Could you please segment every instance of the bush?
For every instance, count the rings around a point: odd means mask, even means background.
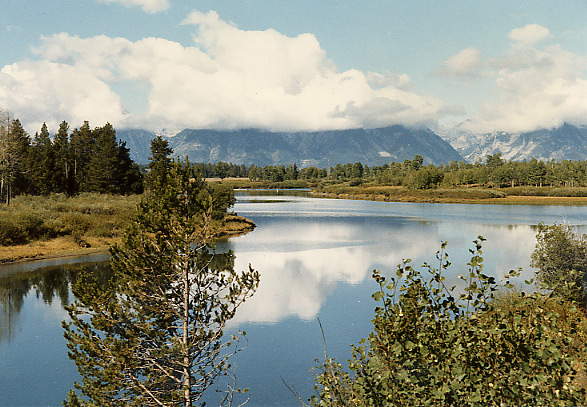
[[[373,296],[381,305],[375,309],[374,332],[357,347],[353,347],[353,357],[349,362],[350,374],[337,362],[329,358],[320,366],[316,381],[317,395],[310,400],[314,406],[417,406],[432,405],[469,406],[585,404],[585,393],[575,381],[578,361],[568,350],[573,341],[573,336],[559,328],[559,314],[544,306],[540,301],[541,295],[520,295],[513,307],[497,307],[492,299],[498,287],[494,279],[482,273],[481,236],[475,244],[467,274],[459,277],[466,287],[459,293],[444,284],[444,271],[450,264],[444,252],[445,243],[437,256],[441,268],[436,269],[425,264],[423,272],[414,269],[408,260],[399,266],[395,277],[388,280],[377,270],[372,275],[381,288]],[[567,307],[573,314],[579,311]]]
[[[532,255],[531,266],[538,268],[537,276],[544,288],[554,291],[556,295],[564,297],[570,301],[577,302],[584,305],[586,300],[586,289],[585,274],[587,270],[587,240],[584,235],[574,233],[568,225],[555,224],[551,225],[538,224],[538,228],[536,248]]]
[[[11,245],[24,244],[28,242],[32,239],[43,237],[47,231],[43,224],[43,219],[39,216],[33,213],[23,213],[18,212],[10,214],[10,216],[0,218],[0,245]]]

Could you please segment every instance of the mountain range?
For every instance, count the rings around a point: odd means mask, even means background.
[[[552,160],[558,161],[565,160],[587,160],[587,126],[575,126],[568,123],[553,129],[542,129],[530,132],[515,133],[499,132],[484,134],[473,134],[456,128],[441,136],[454,147],[463,157],[468,162],[484,161],[488,154],[501,153],[503,158],[509,161],[522,161],[534,158],[545,161]]]
[[[429,129],[411,129],[398,125],[376,129],[359,129],[306,132],[273,132],[253,129],[233,130],[200,130],[186,129],[168,139],[175,155],[182,157],[188,156],[191,162],[215,163],[220,161],[238,164],[265,166],[269,165],[296,164],[301,167],[315,166],[321,168],[342,164],[359,162],[369,165],[382,165],[391,161],[402,162],[407,159],[413,159],[415,155],[422,155],[426,164],[440,164],[463,159],[450,144]],[[141,130],[118,130],[119,138],[126,141],[134,160],[141,164],[147,163],[150,152],[150,140],[155,137],[155,133]]]
[[[186,129],[167,139],[174,151],[174,156],[187,157],[193,162],[215,163],[220,161],[238,164],[263,166],[268,165],[296,164],[301,167],[315,166],[321,168],[342,164],[360,162],[367,165],[382,165],[393,161],[398,162],[413,158],[416,154],[423,156],[425,164],[441,164],[456,160],[469,162],[484,161],[489,154],[501,153],[504,159],[518,161],[529,160],[533,158],[541,160],[587,160],[587,126],[580,127],[568,124],[555,128],[522,133],[497,132],[485,134],[473,134],[458,127],[439,135],[428,129],[413,129],[398,125],[374,129],[358,129],[305,132],[275,132],[253,129],[229,130],[202,130]],[[130,149],[133,160],[140,164],[147,164],[150,154],[150,141],[157,136],[154,132],[136,129],[125,129],[117,131],[119,138],[125,141]]]

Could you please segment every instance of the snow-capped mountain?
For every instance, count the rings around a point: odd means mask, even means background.
[[[560,127],[552,129],[544,129],[523,133],[496,132],[488,134],[472,134],[463,130],[458,127],[440,135],[447,141],[469,162],[484,161],[489,154],[500,153],[504,159],[518,161],[529,160],[533,158],[546,161],[551,160],[587,160],[587,126],[578,127],[570,124],[565,124]]]

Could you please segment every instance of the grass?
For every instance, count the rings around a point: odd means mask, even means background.
[[[105,248],[120,238],[124,229],[134,214],[140,197],[135,195],[126,196],[88,193],[70,197],[60,194],[45,196],[16,196],[10,206],[0,206],[0,262],[3,262],[42,257],[63,252],[76,252],[80,249],[95,248]]]
[[[448,203],[474,203],[544,205],[578,205],[587,204],[587,188],[524,187],[504,188],[461,187],[422,189],[414,189],[402,186],[393,186],[366,184],[355,186],[351,186],[347,184],[333,184],[323,183],[313,193],[318,196],[334,198],[357,199],[380,201],[413,202]]]
[[[126,227],[134,215],[141,197],[137,195],[127,196],[90,193],[70,197],[60,194],[45,196],[16,196],[10,206],[0,206],[0,263],[4,263],[34,259],[84,254],[90,252],[103,251],[113,244],[119,242]],[[254,228],[254,224],[246,219],[230,214],[226,219],[217,226],[222,229],[221,236],[232,236],[246,233]]]
[[[0,244],[5,246],[12,245],[25,244],[35,240],[40,240],[66,236],[71,236],[80,240],[86,237],[118,237],[134,213],[140,197],[88,193],[70,197],[60,194],[56,194],[48,196],[21,196],[15,197],[10,206],[0,206]]]
[[[327,196],[385,201],[426,202],[454,202],[502,198],[506,196],[502,191],[493,189],[471,188],[453,188],[447,189],[443,188],[419,190],[404,187],[392,186],[368,185],[359,186],[329,185],[317,189],[316,193]]]

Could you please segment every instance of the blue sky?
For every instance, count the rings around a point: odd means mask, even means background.
[[[462,128],[473,132],[522,131],[555,127],[565,122],[587,125],[587,1],[437,1],[309,1],[253,0],[229,1],[156,0],[7,0],[0,15],[0,108],[14,113],[33,134],[45,121],[53,131],[63,119],[76,128],[86,119],[95,127],[109,121],[116,126],[175,131],[184,128],[263,128],[277,130],[309,130],[382,126],[394,124],[429,127],[440,130],[466,120]]]

